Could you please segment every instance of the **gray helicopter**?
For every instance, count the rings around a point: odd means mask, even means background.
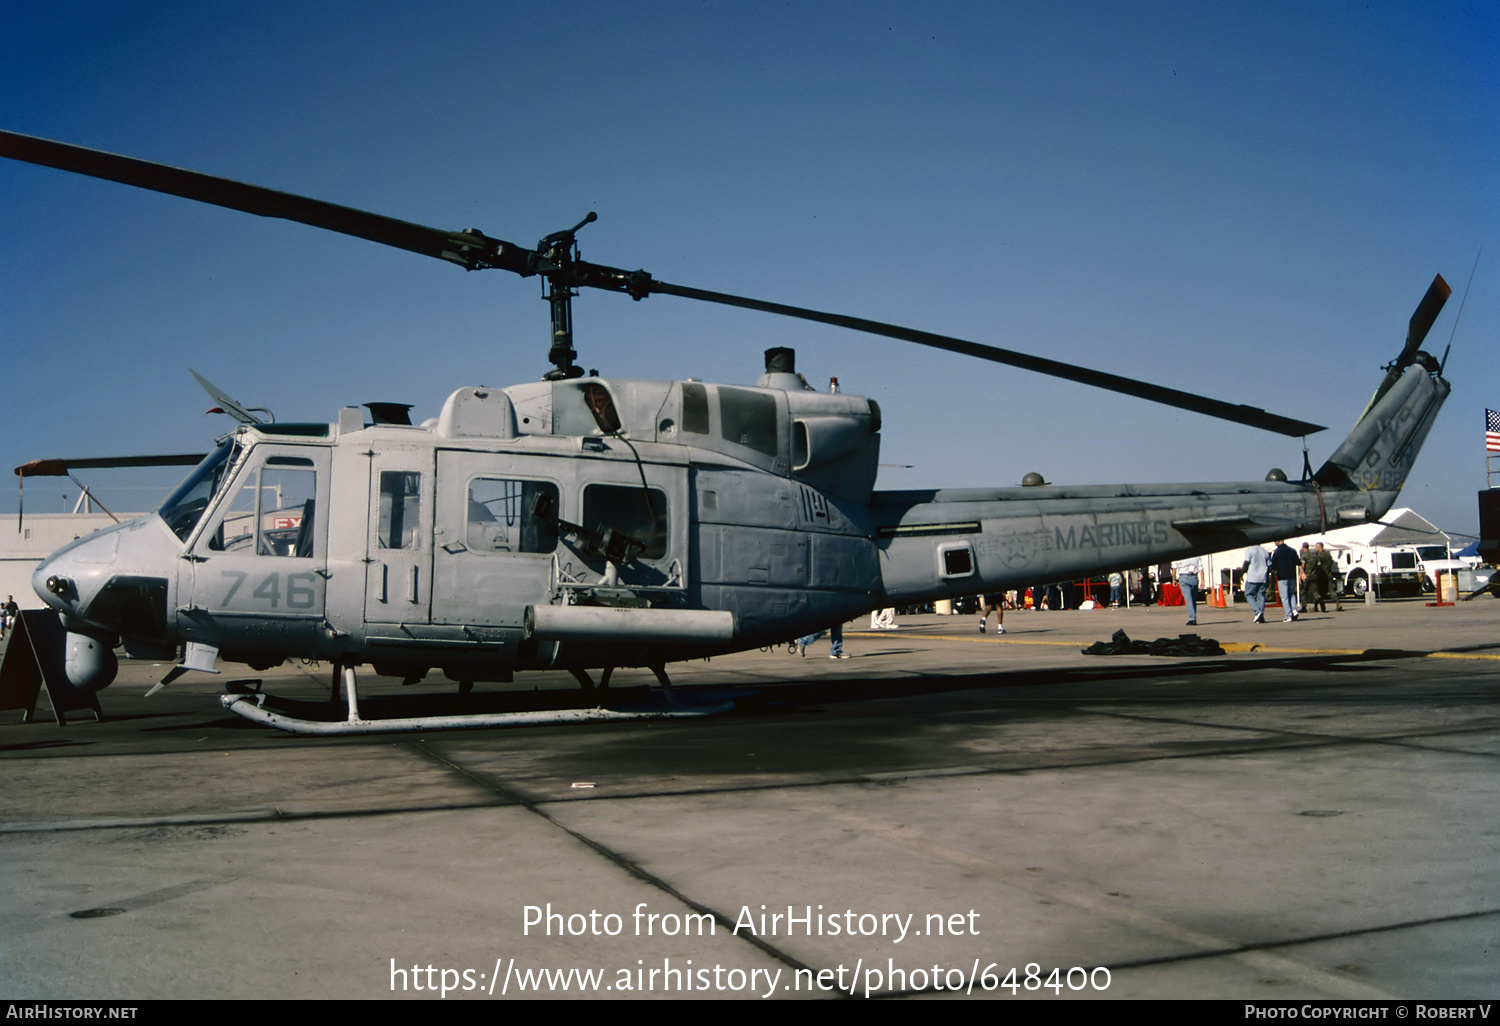
[[[574,361],[570,301],[581,287],[718,302],[847,327],[1066,378],[1296,437],[1322,430],[1318,425],[949,336],[660,282],[647,273],[582,262],[575,236],[595,215],[528,248],[469,231],[449,232],[176,168],[0,131],[0,155],[267,216],[293,220],[477,268],[543,277],[552,312],[551,369],[536,383],[458,389],[434,419],[411,425],[402,406],[344,407],[331,423],[275,423],[202,382],[239,423],[154,513],[86,536],[48,557],[32,579],[37,593],[60,618],[66,676],[74,687],[95,692],[113,681],[117,641],[132,655],[181,660],[161,684],[228,659],[262,670],[296,657],[333,664],[333,701],[320,711],[238,685],[221,698],[226,707],[257,722],[313,734],[706,714],[673,698],[666,664],[785,642],[878,608],[1068,580],[1378,519],[1392,506],[1450,389],[1438,360],[1419,348],[1451,291],[1438,275],[1410,320],[1406,342],[1350,433],[1318,471],[1245,483],[1023,487],[875,491],[882,415],[872,399],[810,389],[787,349],[772,349],[754,386],[587,377]],[[466,693],[478,682],[509,682],[519,670],[566,670],[601,701],[596,709],[362,717],[355,667],[413,682],[439,671]],[[614,669],[649,667],[668,701],[645,711],[606,707],[602,699]],[[16,469],[22,475],[143,460],[39,461]]]

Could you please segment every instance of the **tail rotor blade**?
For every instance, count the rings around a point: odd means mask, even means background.
[[[1443,278],[1441,274],[1437,274],[1410,320],[1406,342],[1399,356],[1387,366],[1385,376],[1361,415],[1362,418],[1394,384],[1405,370],[1414,362],[1420,346],[1451,294],[1451,288]]]
[[[1402,364],[1409,362],[1423,342],[1451,294],[1451,288],[1439,273],[1433,281],[1411,318],[1405,346],[1401,359]]]

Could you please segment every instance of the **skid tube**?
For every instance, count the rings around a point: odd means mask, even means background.
[[[720,714],[733,710],[734,702],[727,701],[696,707],[681,706],[668,689],[669,708],[637,711],[597,708],[546,710],[500,713],[472,713],[449,715],[367,719],[360,716],[354,666],[342,666],[342,680],[348,712],[343,720],[307,719],[266,707],[267,695],[261,692],[231,692],[220,696],[221,705],[227,710],[254,722],[292,733],[324,736],[465,729],[470,728],[524,726],[694,718]]]

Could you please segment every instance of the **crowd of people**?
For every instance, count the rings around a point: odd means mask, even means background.
[[[1263,624],[1269,582],[1275,579],[1284,613],[1283,622],[1292,622],[1309,609],[1324,613],[1331,601],[1336,612],[1342,612],[1342,589],[1336,562],[1321,542],[1302,544],[1300,553],[1281,541],[1269,552],[1258,544],[1246,548],[1242,570],[1244,595],[1254,611],[1253,622]],[[1176,604],[1175,596],[1164,599],[1164,585],[1175,585],[1186,609],[1188,627],[1197,625],[1197,605],[1205,600],[1205,579],[1200,557],[1190,557],[1175,562],[1108,574],[1109,608],[1129,605]],[[979,630],[984,634],[988,612],[992,609],[997,613],[997,633],[1004,633],[998,622],[1005,608],[1040,610],[1078,608],[1072,584],[1058,584],[1019,589],[1000,596],[985,595]]]
[[[1284,614],[1283,623],[1295,622],[1301,613],[1311,610],[1325,612],[1330,601],[1336,612],[1342,612],[1342,593],[1337,564],[1322,543],[1303,543],[1299,553],[1280,539],[1270,552],[1257,544],[1246,548],[1242,568],[1242,588],[1253,613],[1252,623],[1264,623],[1269,584],[1275,580]],[[1163,604],[1163,585],[1175,585],[1187,612],[1187,626],[1197,625],[1197,605],[1204,600],[1202,563],[1198,556],[1170,563],[1108,574],[1109,608],[1131,605],[1175,604],[1175,597]],[[1077,585],[1066,582],[985,594],[968,601],[980,605],[979,634],[987,633],[990,614],[995,616],[994,634],[1005,635],[1004,615],[1007,610],[1041,611],[1080,608]],[[849,658],[843,650],[842,626],[798,639],[789,649],[805,656],[807,647],[827,634],[832,634],[831,659]],[[882,609],[871,613],[871,630],[896,630],[895,609]],[[973,604],[962,610],[955,604],[955,611],[972,613]],[[1082,601],[1093,602],[1092,591]]]
[[[1274,574],[1284,612],[1283,622],[1295,622],[1299,614],[1312,608],[1325,613],[1328,600],[1333,600],[1336,611],[1343,611],[1336,563],[1320,541],[1314,549],[1304,542],[1299,553],[1280,539],[1269,555],[1260,545],[1247,548],[1242,569],[1244,593],[1254,612],[1253,623],[1264,623],[1265,603],[1269,577]]]

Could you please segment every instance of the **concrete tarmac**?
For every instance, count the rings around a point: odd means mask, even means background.
[[[215,698],[226,678],[258,676],[272,693],[315,699],[328,694],[327,666],[189,676],[147,700],[165,665],[129,663],[101,697],[105,722],[0,724],[0,981],[8,998],[312,997],[495,1000],[523,997],[934,997],[1319,999],[1492,998],[1500,991],[1500,775],[1500,602],[1489,597],[1438,609],[1414,599],[1253,626],[1246,606],[1203,610],[1191,629],[1178,608],[1006,614],[1006,635],[979,634],[976,616],[902,618],[898,631],[846,628],[847,660],[829,660],[826,639],[800,657],[783,648],[668,667],[685,700],[734,699],[735,712],[705,719],[320,739],[281,734],[226,714]],[[1085,656],[1078,650],[1119,630],[1141,640],[1192,632],[1219,640],[1227,654],[1213,657]],[[487,686],[520,706],[575,702],[576,686],[564,673]],[[361,696],[451,692],[438,681],[410,687],[364,675]],[[612,684],[627,696],[652,680],[646,671],[620,671]]]

